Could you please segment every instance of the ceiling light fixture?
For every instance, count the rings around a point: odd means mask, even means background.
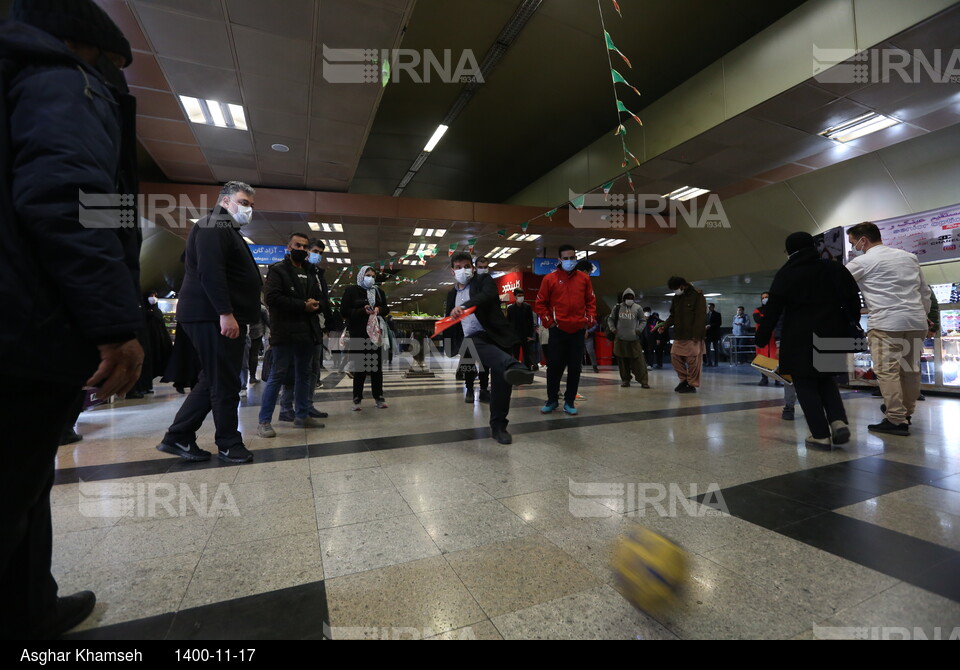
[[[589,244],[591,246],[614,247],[626,241],[625,239],[615,239],[601,238]]]
[[[822,131],[820,135],[839,142],[844,143],[901,123],[899,120],[872,112],[870,112]]]
[[[240,105],[225,103],[212,100],[205,100],[181,95],[179,98],[189,120],[194,123],[241,130],[248,130],[244,110]]]
[[[448,129],[448,126],[440,124],[424,148],[424,152],[432,152],[435,148]]]
[[[289,146],[281,143],[276,143],[271,145],[271,149],[278,152],[282,153],[286,153],[290,151]]]
[[[663,196],[665,198],[674,200],[680,202],[684,202],[709,192],[709,190],[696,187],[685,186]]]

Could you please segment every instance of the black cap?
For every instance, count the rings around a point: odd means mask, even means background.
[[[92,0],[14,0],[10,13],[10,18],[36,27],[62,40],[70,39],[80,43],[87,44],[125,57],[125,67],[132,62],[132,53],[130,45],[120,29],[106,13]]]
[[[785,248],[788,254],[792,254],[803,249],[816,247],[815,246],[814,238],[809,233],[803,232],[796,232],[788,236],[785,241]]]

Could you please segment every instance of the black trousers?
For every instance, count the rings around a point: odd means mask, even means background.
[[[363,349],[359,351],[351,350],[350,356],[355,359],[355,369],[353,375],[353,394],[354,402],[360,401],[363,396],[363,389],[368,373],[371,378],[371,389],[374,400],[382,400],[384,396],[383,389],[382,348],[373,346],[372,341],[368,339],[363,339]]]
[[[582,369],[582,362],[585,345],[584,330],[580,330],[574,333],[567,333],[558,327],[550,328],[547,379],[547,388],[548,402],[558,402],[561,381],[564,371],[567,370],[567,384],[565,392],[565,402],[574,405]]]
[[[832,375],[824,374],[810,377],[800,377],[794,376],[794,384],[798,401],[802,409],[809,428],[813,437],[819,439],[831,437],[830,423],[839,420],[847,423],[847,417],[838,386]]]
[[[706,359],[709,364],[713,366],[718,366],[720,361],[720,339],[708,339],[706,342]]]
[[[504,375],[507,369],[515,367],[526,369],[527,368],[509,353],[497,345],[483,332],[466,338],[462,363],[479,363],[480,370],[489,374],[491,395],[490,406],[490,426],[494,429],[506,428],[508,424],[508,415],[513,386],[506,382]]]
[[[188,443],[196,441],[196,434],[208,414],[212,412],[215,426],[215,443],[221,452],[244,444],[238,428],[238,410],[240,386],[240,375],[244,351],[246,326],[241,326],[240,336],[236,339],[230,339],[220,334],[219,322],[200,322],[195,323],[182,323],[178,326],[187,332],[201,362],[201,370],[198,381],[182,405],[164,438],[167,443]]]
[[[256,375],[259,359],[259,355],[262,348],[262,337],[252,338],[251,337],[248,358],[248,370],[250,379],[257,379]]]
[[[489,390],[489,382],[490,374],[489,369],[482,366],[479,370],[473,362],[464,362],[464,358],[461,358],[461,368],[463,372],[465,385],[465,389],[472,390],[478,377],[480,390],[485,391]]]
[[[515,345],[511,353],[513,357],[519,360],[522,350],[523,358],[522,363],[531,370],[535,365],[539,365],[539,360],[536,355],[536,351],[535,342],[529,341],[524,338],[521,342]]]
[[[4,462],[0,472],[0,597],[0,640],[32,638],[54,612],[58,587],[51,573],[52,535],[50,493],[54,480],[54,464],[62,431],[69,418],[71,405],[81,393],[79,385],[66,385],[0,376],[0,419],[4,428]],[[38,398],[43,398],[43,416],[41,421],[29,421],[24,418],[36,415]]]

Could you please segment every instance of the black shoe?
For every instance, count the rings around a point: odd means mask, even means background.
[[[468,404],[473,404],[475,401],[475,395],[473,389],[465,389],[464,402]]]
[[[600,371],[598,367],[599,366],[593,366],[592,369],[594,373],[599,373]]]
[[[125,394],[125,399],[129,400],[140,399],[144,399],[144,393],[137,391],[132,391]]]
[[[872,432],[876,432],[904,436],[909,436],[909,426],[906,424],[894,424],[884,418],[882,422],[878,424],[868,425],[868,430]]]
[[[459,381],[464,379],[464,374],[462,370],[458,369],[455,375],[455,379]]]
[[[758,384],[758,386],[769,386],[769,381],[767,377],[763,377],[761,381]]]
[[[188,444],[178,443],[173,444],[161,442],[156,448],[159,451],[178,456],[182,459],[191,462],[199,462],[211,460],[211,453],[200,449],[196,443],[192,442]]]
[[[795,419],[795,408],[791,406],[785,406],[782,411],[781,417],[783,420],[792,421]]]
[[[912,425],[912,415],[907,415],[906,419],[907,421],[907,425],[910,426]],[[886,414],[887,405],[883,404],[882,404],[880,408],[882,413]]]
[[[237,446],[225,451],[220,450],[218,453],[218,458],[222,461],[232,463],[243,463],[252,462],[254,459],[254,455],[243,446]]]
[[[313,418],[317,418],[324,419],[329,417],[328,413],[320,411],[313,407],[310,407],[308,411],[308,416]]]
[[[35,638],[40,639],[57,639],[87,619],[93,611],[96,603],[96,598],[94,593],[90,591],[82,591],[66,597],[58,597],[55,606],[56,613],[50,617],[49,621],[38,630]]]
[[[511,367],[504,372],[504,378],[507,383],[513,386],[529,384],[532,384],[534,380],[534,374],[529,370],[521,366],[516,367]]]
[[[282,410],[278,416],[278,420],[282,422],[293,422],[295,419],[295,412],[291,410],[290,411]]]
[[[490,391],[486,389],[481,389],[478,394],[478,398],[481,403],[490,403]]]
[[[63,446],[75,443],[83,440],[83,437],[72,428],[68,431],[70,432],[65,432],[62,436],[60,440],[59,446]]]
[[[920,401],[926,401],[927,399],[924,393],[921,392],[918,397],[917,400]]]
[[[691,385],[687,385],[682,389],[677,392],[686,394],[691,393],[697,393],[697,389]]]
[[[688,386],[687,382],[682,380],[674,390],[679,393],[683,391],[682,390]]]
[[[630,387],[630,381],[623,381],[620,386],[623,387]]]
[[[492,428],[491,433],[492,437],[499,443],[503,445],[509,445],[513,443],[512,437],[505,428]]]

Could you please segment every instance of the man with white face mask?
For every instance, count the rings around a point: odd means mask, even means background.
[[[645,322],[642,308],[636,304],[634,291],[628,288],[623,291],[622,302],[618,303],[608,317],[608,331],[615,333],[613,352],[618,361],[622,387],[630,387],[631,374],[644,389],[649,389],[647,367],[644,359],[640,340]]]
[[[239,229],[251,219],[255,190],[242,182],[229,182],[222,188],[217,206],[191,229],[184,254],[185,276],[179,295],[177,310],[178,327],[187,333],[200,359],[202,368],[197,385],[193,387],[157,449],[191,462],[210,460],[210,453],[200,449],[196,442],[196,433],[212,410],[216,429],[215,439],[222,462],[245,463],[253,460],[253,454],[245,448],[238,426],[238,405],[240,397],[240,378],[247,326],[260,320],[260,299],[262,281],[258,266]]]
[[[515,302],[507,307],[507,319],[511,323],[520,342],[514,346],[512,353],[515,358],[519,358],[521,351],[523,352],[523,362],[532,370],[539,368],[536,362],[534,349],[535,331],[533,310],[525,301],[523,288],[516,288],[514,292]]]

